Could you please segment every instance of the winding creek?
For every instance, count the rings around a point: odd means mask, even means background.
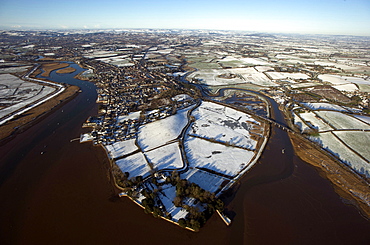
[[[117,198],[117,191],[110,183],[108,171],[108,161],[103,150],[88,143],[69,142],[85,131],[80,127],[87,117],[97,113],[96,96],[96,88],[94,84],[72,78],[83,70],[75,64],[69,64],[77,70],[71,74],[58,74],[53,70],[50,80],[79,86],[82,92],[70,102],[57,109],[42,120],[4,145],[0,146],[0,244],[132,244],[191,244],[364,244],[370,244],[370,222],[361,216],[358,211],[335,193],[328,180],[322,178],[315,169],[295,156],[287,133],[275,127],[271,127],[271,137],[260,159],[226,198],[227,208],[226,212],[234,221],[228,228],[215,214],[198,233],[192,233],[160,219],[145,214],[141,209],[126,198]],[[274,103],[272,116],[276,121],[284,123],[284,118]]]

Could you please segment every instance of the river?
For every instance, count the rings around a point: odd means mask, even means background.
[[[6,144],[0,147],[0,218],[0,244],[158,244],[334,244],[370,244],[370,222],[363,218],[353,206],[348,205],[336,194],[328,181],[320,176],[316,170],[295,156],[287,134],[283,131],[273,127],[271,137],[260,160],[246,175],[227,199],[227,212],[234,220],[229,228],[215,214],[198,233],[192,233],[163,220],[145,214],[143,210],[126,198],[117,198],[117,191],[109,182],[108,162],[104,152],[100,147],[94,147],[91,143],[79,144],[78,141],[69,142],[85,131],[80,127],[89,115],[95,115],[97,111],[95,86],[88,82],[77,80],[72,77],[82,70],[76,64],[71,64],[77,71],[71,74],[58,74],[52,71],[50,79],[57,82],[64,82],[79,86],[83,90],[73,100],[56,110],[41,121],[16,137]],[[285,147],[285,155],[280,151]]]

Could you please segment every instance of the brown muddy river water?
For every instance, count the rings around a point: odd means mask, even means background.
[[[95,86],[91,83],[73,79],[74,75],[82,70],[75,65],[71,65],[78,70],[72,74],[51,74],[51,80],[75,84],[81,87],[82,91],[75,99],[58,109],[41,121],[0,148],[0,244],[169,244],[370,244],[370,222],[361,216],[356,208],[349,205],[337,195],[328,181],[322,178],[316,170],[295,156],[287,134],[279,129],[272,127],[272,135],[260,160],[245,176],[241,182],[227,198],[227,213],[234,221],[229,228],[215,214],[197,234],[187,231],[165,221],[144,213],[142,209],[126,198],[117,198],[117,191],[109,182],[108,163],[104,151],[99,147],[94,147],[91,143],[79,144],[78,141],[69,142],[85,131],[80,126],[89,116],[97,113]],[[280,150],[285,147],[285,154]]]

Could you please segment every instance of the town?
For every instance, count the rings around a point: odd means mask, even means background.
[[[229,189],[252,168],[261,155],[270,136],[270,127],[277,125],[318,147],[368,184],[370,177],[370,156],[365,143],[370,141],[370,56],[368,49],[370,39],[363,37],[280,35],[226,31],[139,30],[67,31],[4,31],[0,33],[1,39],[0,73],[15,76],[20,79],[37,66],[35,73],[41,73],[47,64],[75,62],[85,69],[77,78],[92,82],[96,85],[98,110],[97,115],[91,115],[82,126],[90,131],[81,135],[80,142],[90,142],[105,149],[110,162],[115,184],[120,190],[120,196],[127,196],[156,217],[160,217],[197,232],[215,210],[229,226],[231,221],[223,212],[222,194]],[[279,107],[287,122],[276,121],[271,110]],[[0,102],[3,111],[12,99],[4,92]],[[370,204],[369,197],[361,191],[354,194],[364,203]]]

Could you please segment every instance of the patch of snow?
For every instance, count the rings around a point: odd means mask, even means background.
[[[189,107],[183,110],[179,110],[176,114],[160,120],[150,123],[144,125],[139,128],[138,140],[138,144],[142,150],[147,151],[165,144],[170,141],[176,139],[180,134],[183,128],[187,125],[188,121],[187,116],[187,112],[193,107]]]
[[[350,91],[355,91],[359,90],[357,86],[354,84],[342,84],[344,85],[340,85],[332,86],[332,87],[341,91],[347,91],[352,92]]]
[[[166,211],[170,213],[173,221],[178,222],[179,219],[184,218],[185,218],[188,213],[186,210],[180,207],[176,207],[173,203],[173,201],[176,196],[176,187],[171,185],[164,185],[162,191],[160,191],[164,194],[160,194],[160,199],[166,209]]]
[[[127,115],[123,116],[119,116],[117,119],[118,122],[122,123],[123,121],[130,120],[135,120],[139,119],[141,111],[137,111],[135,112],[130,113]]]
[[[177,101],[179,102],[187,100],[191,100],[193,98],[186,94],[179,94],[181,95],[177,95],[172,98],[173,101]]]
[[[369,126],[356,118],[340,112],[332,111],[317,111],[316,113],[322,118],[337,129],[369,129]]]
[[[145,153],[148,159],[153,165],[153,166],[156,170],[171,169],[178,169],[183,167],[183,163],[178,143],[172,143]]]
[[[325,131],[334,129],[332,128],[318,117],[312,112],[309,112],[305,113],[301,113],[300,115],[303,120],[304,120],[314,128],[318,129],[320,131]]]
[[[347,110],[342,107],[338,105],[327,103],[301,103],[305,106],[312,110],[330,110],[337,111],[348,112]]]
[[[288,79],[308,79],[309,77],[309,76],[303,73],[296,73],[278,72],[266,72],[267,75],[271,77],[271,79],[275,80]]]
[[[332,132],[339,137],[342,141],[350,147],[369,161],[370,161],[370,152],[369,148],[370,140],[370,132],[354,131],[334,131],[336,132]],[[370,164],[369,166],[369,171],[370,169]]]
[[[129,177],[141,176],[145,177],[149,175],[151,170],[145,158],[144,154],[140,152],[122,159],[116,161],[117,166],[121,169],[122,172],[129,172]]]
[[[235,176],[246,167],[256,153],[238,148],[226,146],[221,144],[209,142],[209,141],[201,139],[187,136],[186,140],[184,145],[190,167],[196,167],[208,169],[219,173],[231,176]]]
[[[110,145],[106,145],[105,147],[107,150],[111,159],[114,159],[131,153],[137,150],[138,150],[138,148],[135,144],[135,139],[129,139],[131,140],[121,141],[115,142],[114,144]]]
[[[80,139],[80,143],[87,142],[92,140],[95,138],[90,134],[92,133],[84,133],[86,134],[81,134]]]
[[[366,123],[370,124],[370,117],[368,116],[358,115],[354,115],[356,118]]]
[[[223,177],[218,175],[212,174],[208,172],[195,168],[193,168],[180,175],[182,179],[187,179],[189,182],[198,184],[201,188],[210,192],[213,193],[220,189],[223,182],[225,181],[229,181],[229,179]]]
[[[335,155],[339,157],[339,159],[351,166],[351,168],[360,173],[366,174],[367,172],[367,177],[370,177],[370,173],[369,164],[361,158],[355,153],[346,146],[330,132],[327,133],[322,133],[321,132],[320,137],[315,137],[315,141],[322,145],[323,148],[326,149],[331,152]]]

